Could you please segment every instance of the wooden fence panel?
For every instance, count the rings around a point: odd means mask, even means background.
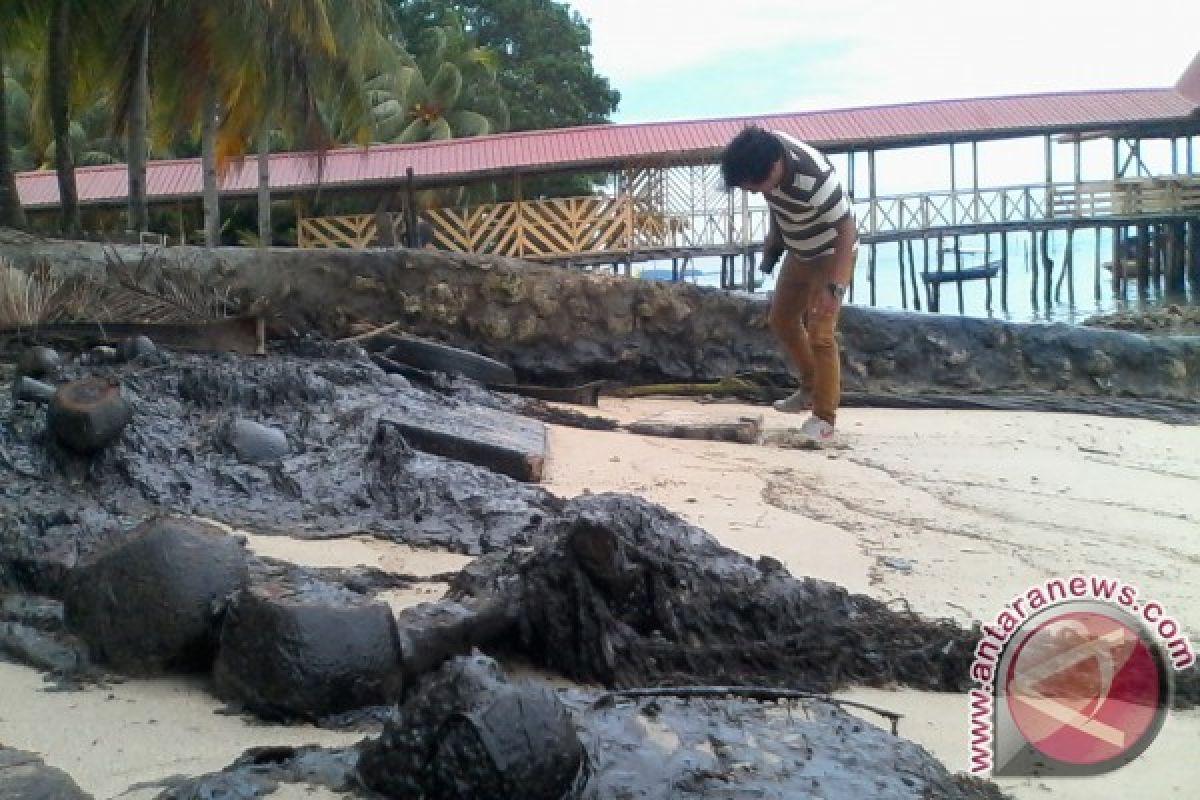
[[[298,245],[302,248],[361,249],[372,246],[377,240],[376,220],[372,214],[334,217],[314,217],[301,219],[298,228]]]
[[[422,213],[433,227],[433,242],[439,248],[451,251],[538,259],[692,248],[735,248],[764,240],[767,228],[767,210],[757,206],[744,211],[726,195],[718,202],[711,197],[710,174],[698,171],[697,197],[685,200],[680,188],[640,182],[644,196],[560,198],[430,210]],[[854,200],[861,235],[916,234],[959,225],[981,226],[1066,219],[1102,219],[1113,216],[1161,215],[1200,210],[1200,179],[1190,175],[1161,178],[993,188],[973,192],[945,191]],[[377,244],[375,215],[305,218],[299,222],[300,247],[366,248]],[[665,208],[654,198],[660,195],[677,208]]]

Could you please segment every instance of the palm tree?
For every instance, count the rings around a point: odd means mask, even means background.
[[[72,151],[70,144],[70,95],[74,53],[72,45],[73,0],[50,0],[46,74],[47,78],[46,95],[53,132],[55,165],[59,188],[62,233],[69,238],[79,238],[83,235]]]
[[[161,0],[127,0],[115,16],[119,19],[117,40],[118,76],[115,88],[116,98],[116,111],[110,122],[114,135],[124,135],[128,178],[128,197],[127,230],[141,233],[148,228],[148,208],[146,172],[150,93],[149,83],[151,28]]]
[[[389,72],[378,74],[368,82],[376,141],[403,143],[475,136],[506,129],[509,112],[493,91],[500,60],[492,50],[475,46],[458,16],[449,13],[441,24],[424,29],[411,45],[413,53]]]
[[[7,87],[8,78],[6,66],[8,45],[5,35],[11,29],[7,27],[0,31],[0,226],[23,228],[26,223],[24,212],[17,191],[10,143],[12,139],[9,126],[8,110],[9,106]]]
[[[342,108],[341,118],[353,119],[355,99],[363,109],[356,115],[365,119],[361,72],[371,50],[360,45],[377,38],[384,19],[382,0],[213,0],[194,4],[165,3],[159,10],[167,29],[174,32],[171,44],[151,53],[157,88],[155,114],[182,121],[201,129],[206,240],[215,245],[219,228],[217,177],[220,167],[254,146],[262,153],[273,121],[283,128],[297,145],[321,151],[334,142],[319,102],[323,96]],[[265,209],[270,209],[265,176],[260,166],[260,204]],[[269,221],[264,212],[260,239],[269,242]]]
[[[284,138],[294,146],[321,154],[336,142],[334,119],[339,120],[347,139],[366,144],[369,136],[369,117],[364,88],[366,71],[388,58],[386,30],[390,23],[381,0],[345,0],[313,5],[310,0],[293,0],[278,4],[272,9],[259,8],[257,39],[264,43],[259,52],[261,58],[246,74],[262,81],[248,83],[248,92],[259,95],[258,116],[247,121],[258,150],[258,174],[259,244],[269,246],[271,238],[269,172],[269,146],[273,125],[278,125]],[[238,130],[237,120],[231,118],[231,125]]]

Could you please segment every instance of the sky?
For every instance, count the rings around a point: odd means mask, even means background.
[[[1093,89],[1155,88],[1173,85],[1200,49],[1200,4],[1194,0],[1139,0],[1133,4],[1108,0],[837,0],[821,3],[785,0],[567,0],[591,24],[593,64],[623,95],[613,121],[625,123],[763,114],[966,97]]]

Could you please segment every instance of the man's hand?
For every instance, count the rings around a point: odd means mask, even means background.
[[[759,266],[760,271],[767,275],[772,274],[782,254],[782,250],[766,250],[765,248],[762,260]]]

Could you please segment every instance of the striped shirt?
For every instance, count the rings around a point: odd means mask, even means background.
[[[834,168],[824,155],[809,145],[783,132],[771,131],[782,141],[785,151],[785,170],[781,185],[763,194],[771,215],[772,226],[781,237],[783,245],[798,258],[807,259],[833,253],[837,232],[835,226],[850,213],[850,207]]]

